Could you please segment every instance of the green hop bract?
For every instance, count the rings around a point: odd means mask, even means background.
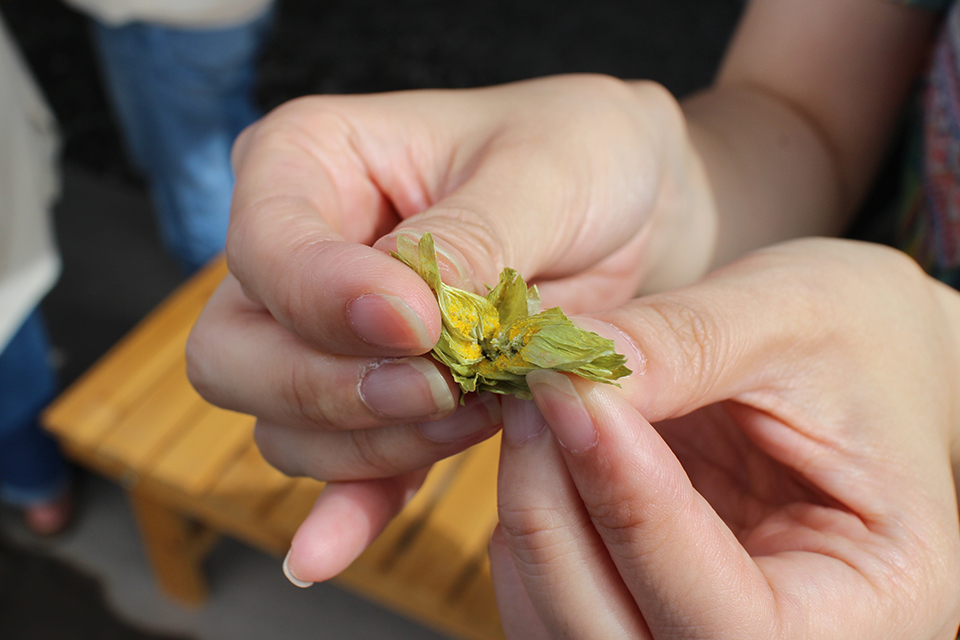
[[[416,271],[435,293],[442,314],[442,328],[439,340],[432,351],[433,356],[448,367],[464,392],[487,391],[532,399],[524,376],[534,369],[548,369],[572,373],[593,381],[609,383],[632,372],[625,366],[625,357],[617,353],[613,341],[575,326],[558,307],[540,312],[540,299],[535,286],[528,287],[515,269],[505,268],[500,275],[498,284],[484,297],[446,285],[441,280],[434,240],[428,232],[418,241],[403,235],[398,236],[398,248],[394,256]]]

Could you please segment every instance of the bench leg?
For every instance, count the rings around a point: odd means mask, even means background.
[[[128,492],[148,558],[161,589],[172,598],[186,605],[195,606],[202,604],[206,598],[207,590],[202,564],[206,555],[219,536],[216,532],[192,520],[154,500],[135,489]]]

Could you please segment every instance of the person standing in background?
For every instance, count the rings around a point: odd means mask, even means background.
[[[37,419],[40,411],[53,397],[57,388],[56,376],[49,357],[50,348],[39,304],[58,278],[61,266],[52,235],[51,210],[59,190],[58,157],[59,144],[56,124],[4,24],[0,18],[0,500],[23,510],[25,523],[33,533],[43,535],[57,533],[67,525],[73,512],[69,468],[53,440],[41,429]]]
[[[231,146],[238,133],[261,115],[254,101],[257,61],[271,23],[274,0],[64,0],[66,4],[91,17],[92,31],[107,94],[117,118],[131,160],[144,176],[155,208],[163,247],[175,258],[186,275],[193,272],[222,250],[225,242],[234,179],[230,163]]]

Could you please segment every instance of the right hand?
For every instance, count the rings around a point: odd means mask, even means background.
[[[598,317],[608,322],[606,332],[628,334],[645,364],[641,373],[625,378],[622,389],[551,371],[533,371],[526,377],[536,403],[507,398],[503,401],[504,423],[498,483],[500,527],[491,544],[491,562],[501,617],[508,638],[736,639],[955,640],[960,619],[960,527],[955,486],[960,468],[960,293],[930,278],[902,254],[880,246],[846,241],[815,239],[779,244],[728,265],[691,287],[638,299]]]

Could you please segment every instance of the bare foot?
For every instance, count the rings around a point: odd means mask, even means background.
[[[27,527],[34,535],[43,536],[50,536],[61,532],[70,524],[74,510],[74,500],[72,492],[68,492],[53,500],[32,505],[25,507],[23,513],[24,521]]]

